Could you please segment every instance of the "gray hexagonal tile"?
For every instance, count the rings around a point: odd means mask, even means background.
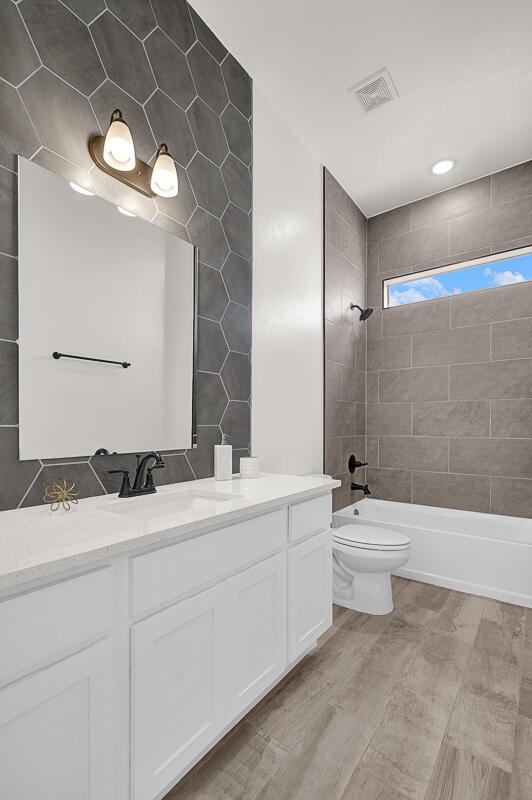
[[[250,440],[250,408],[248,402],[230,401],[226,411],[220,423],[222,430],[228,437],[230,442],[234,448],[248,448]]]
[[[197,369],[209,372],[219,372],[226,357],[228,352],[228,348],[220,324],[216,322],[199,317],[197,321],[198,335],[198,360]]]
[[[252,241],[251,222],[248,215],[235,205],[231,203],[226,210],[222,218],[223,227],[231,250],[246,259],[251,257]]]
[[[30,158],[40,146],[38,138],[25,109],[16,90],[7,83],[0,81],[0,107],[2,111],[0,118],[0,164],[12,170],[17,170],[17,154]]]
[[[189,242],[190,240],[186,228],[182,225],[171,218],[160,212],[158,212],[152,222],[172,235]]]
[[[249,166],[252,160],[252,140],[251,131],[247,120],[234,105],[230,104],[224,111],[221,116],[222,124],[231,152],[244,163]]]
[[[187,112],[187,114],[197,147],[202,153],[219,166],[222,164],[228,152],[228,148],[219,116],[201,99],[197,98]]]
[[[234,203],[247,213],[251,210],[252,196],[252,188],[251,177],[248,168],[232,154],[229,154],[221,169],[230,199]]]
[[[30,117],[44,146],[84,168],[88,169],[93,163],[88,150],[88,140],[100,130],[88,100],[79,92],[73,89],[46,69],[41,67],[19,90]]]
[[[18,347],[16,343],[12,342],[0,341],[0,425],[16,425],[18,422]]]
[[[188,3],[182,0],[151,0],[151,2],[158,24],[173,41],[185,52],[189,49],[194,42],[196,37],[190,16],[188,7]]]
[[[219,64],[224,59],[228,51],[202,19],[190,5],[189,9],[197,38],[215,59]]]
[[[18,444],[18,429],[14,427],[0,428],[0,451],[2,455],[0,462],[0,510],[16,508],[31,484],[40,471],[42,465],[37,461],[19,461]]]
[[[227,93],[219,64],[204,47],[201,43],[197,42],[189,52],[187,58],[198,94],[213,110],[220,114],[228,103]]]
[[[22,507],[29,507],[43,504],[43,495],[45,487],[53,482],[65,479],[76,483],[79,491],[79,498],[84,498],[105,494],[100,482],[97,478],[89,463],[69,463],[71,464],[50,465],[44,466],[33,486],[23,502]]]
[[[87,24],[93,21],[101,12],[105,10],[105,0],[61,0],[68,7]]]
[[[3,1],[0,5],[0,76],[14,85],[18,85],[32,73],[39,65],[39,58],[28,34],[16,4]]]
[[[155,201],[158,209],[168,216],[185,225],[196,207],[196,202],[186,170],[178,164],[176,164],[176,169],[178,177],[178,195],[172,198],[155,197]]]
[[[154,90],[156,86],[152,71],[142,43],[115,17],[107,11],[91,24],[91,31],[106,70],[108,77],[126,91],[139,102],[143,104]]]
[[[200,263],[198,273],[198,312],[200,316],[219,321],[223,314],[229,301],[223,280],[219,271]]]
[[[242,305],[250,306],[252,297],[252,272],[250,263],[246,260],[234,253],[230,253],[228,258],[223,267],[222,272],[223,277],[228,290],[230,299]]]
[[[187,170],[190,179],[192,184],[197,201],[200,206],[214,215],[220,217],[227,205],[229,200],[222,176],[219,168],[198,152],[194,157]]]
[[[201,261],[209,266],[219,269],[221,268],[228,254],[229,250],[220,220],[199,207],[194,213],[187,225],[187,230],[193,244],[199,247],[199,256]]]
[[[194,480],[194,475],[185,455],[179,455],[173,454],[171,455],[164,455],[165,465],[163,469],[157,471],[155,478],[156,484],[161,486],[173,483],[177,483],[187,481]]]
[[[228,357],[221,371],[221,377],[230,400],[248,401],[251,391],[251,365],[249,357],[246,355],[234,352],[230,352]]]
[[[225,312],[221,322],[227,341],[231,350],[246,354],[248,354],[251,348],[251,313],[249,309],[231,302]]]
[[[174,159],[185,168],[196,151],[196,149],[192,135],[185,112],[168,97],[158,89],[145,106],[148,119],[158,144],[166,143]]]
[[[16,256],[18,247],[17,178],[16,174],[0,167],[0,252],[9,255]]]
[[[197,385],[196,404],[197,425],[218,425],[226,407],[228,401],[227,396],[219,375],[217,374],[202,372],[198,372],[196,376]]]
[[[195,98],[196,92],[186,57],[182,52],[161,29],[157,28],[144,42],[157,84],[162,90],[185,110]]]
[[[134,100],[114,83],[107,79],[91,97],[90,101],[103,133],[107,131],[110,121],[110,116],[114,109],[121,109],[124,118],[131,130],[137,156],[144,161],[149,161],[155,153],[157,146],[152,132],[142,106]]]
[[[107,7],[131,30],[140,38],[143,39],[154,29],[156,23],[154,15],[151,7],[150,0],[107,0]]]
[[[247,119],[251,118],[252,110],[252,86],[251,79],[242,67],[231,54],[228,54],[222,65],[222,70],[230,100]]]
[[[18,277],[17,260],[4,255],[0,255],[0,339],[12,340],[16,340],[18,336]],[[219,273],[212,270],[210,271],[219,276]]]
[[[88,96],[106,77],[87,26],[76,16],[57,0],[24,0],[21,9],[26,24],[43,63],[72,86]]]
[[[197,479],[201,479],[211,477],[214,472],[214,445],[221,443],[221,431],[217,424],[212,426],[198,426],[197,430],[198,438],[198,446],[196,449],[187,451],[187,457]]]

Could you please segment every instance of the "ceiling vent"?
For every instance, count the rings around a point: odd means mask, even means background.
[[[384,68],[348,89],[349,94],[353,95],[360,104],[365,113],[369,112],[384,104],[390,102],[398,96],[398,94],[391,77],[387,69]]]

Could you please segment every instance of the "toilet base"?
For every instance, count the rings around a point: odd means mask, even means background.
[[[335,574],[333,590],[333,603],[359,612],[376,615],[385,615],[391,613],[394,608],[390,572],[378,573],[371,573],[353,572],[351,586],[346,586],[344,581],[340,582]]]

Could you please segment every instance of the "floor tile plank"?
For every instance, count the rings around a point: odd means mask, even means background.
[[[486,762],[467,751],[463,751],[444,743],[440,750],[430,783],[424,800],[510,800],[510,774],[490,765]]]
[[[460,640],[468,644],[473,644],[476,637],[481,618],[485,607],[486,599],[453,591],[446,601],[434,625],[434,630]]]
[[[515,751],[513,768],[511,782],[511,789],[510,800],[530,800],[532,797],[532,720],[523,717],[519,717],[517,723]]]

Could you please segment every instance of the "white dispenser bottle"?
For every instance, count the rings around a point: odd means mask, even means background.
[[[222,434],[221,445],[214,445],[214,476],[216,480],[232,480],[232,446],[227,443],[227,438],[226,434]]]

